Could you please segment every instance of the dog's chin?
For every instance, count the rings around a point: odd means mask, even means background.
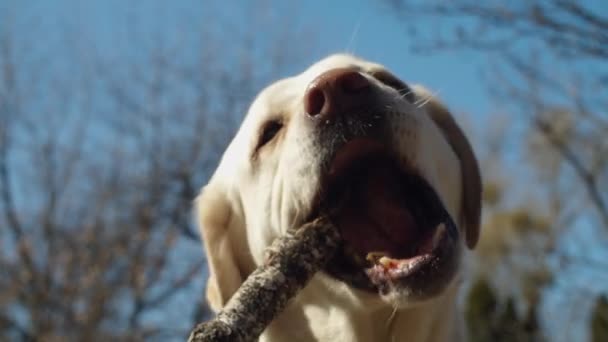
[[[384,300],[397,307],[408,305],[434,297],[443,291],[453,279],[459,264],[460,247],[457,227],[434,190],[423,177],[407,166],[402,164],[392,151],[378,141],[367,139],[355,139],[342,146],[331,159],[322,186],[323,192],[319,194],[317,215],[328,214],[342,235],[343,243],[339,251],[329,263],[325,271],[331,276],[353,287],[377,294]]]

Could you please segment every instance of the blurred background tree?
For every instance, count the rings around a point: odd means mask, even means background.
[[[281,50],[281,41],[300,38],[296,26],[276,32],[262,40],[240,27],[209,17],[203,23],[193,20],[184,9],[172,8],[177,19],[168,32],[166,25],[152,32],[143,29],[145,18],[132,11],[133,6],[125,6],[114,14],[125,19],[126,39],[116,39],[107,46],[96,46],[81,26],[71,27],[68,21],[56,37],[46,33],[41,16],[22,24],[4,14],[0,22],[0,232],[0,341],[78,341],[183,340],[193,325],[209,314],[204,298],[203,272],[205,263],[196,227],[191,222],[192,202],[211,171],[257,90],[280,72],[285,60],[298,60],[298,49]],[[261,3],[250,5],[249,26],[265,27],[286,24],[268,15]],[[61,58],[53,58],[55,46],[60,46]],[[117,49],[115,54],[100,53],[107,48]],[[217,29],[233,32],[217,34]],[[226,46],[225,39],[230,39],[232,46]]]
[[[520,316],[516,310],[514,300],[511,298],[501,301],[487,281],[481,277],[471,288],[468,294],[465,315],[468,331],[469,341],[473,342],[494,341],[537,341],[542,338],[540,330],[537,323],[536,314],[534,307],[524,315]]]
[[[597,298],[591,320],[591,332],[592,336],[591,341],[596,342],[604,341],[608,340],[608,298],[605,296],[601,296]]]
[[[463,299],[471,341],[606,341],[606,294],[608,290],[608,114],[608,5],[601,1],[536,0],[511,2],[370,0],[310,1],[298,6],[271,0],[143,2],[58,0],[51,2],[0,1],[0,340],[20,341],[93,340],[183,340],[194,323],[209,315],[204,299],[204,259],[196,229],[191,220],[191,202],[212,171],[255,94],[271,80],[296,73],[326,54],[345,50],[385,64],[405,80],[422,83],[437,91],[464,124],[479,156],[485,180],[483,234],[471,264],[471,283],[464,284]]]

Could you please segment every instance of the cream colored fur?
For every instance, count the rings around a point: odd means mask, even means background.
[[[197,200],[197,210],[209,266],[207,297],[212,308],[217,311],[225,304],[251,271],[264,260],[264,249],[287,228],[301,224],[319,184],[319,176],[316,171],[319,161],[311,139],[310,125],[306,125],[302,99],[307,86],[315,77],[332,68],[354,66],[366,73],[381,70],[383,66],[346,55],[333,55],[315,64],[299,75],[279,81],[262,91],[253,103],[238,132],[225,152],[219,166]],[[462,274],[457,275],[440,296],[421,302],[409,302],[406,294],[397,294],[389,298],[361,291],[320,272],[267,329],[261,341],[321,341],[344,342],[371,341],[399,341],[419,342],[459,341],[461,320],[456,308],[456,295]],[[447,110],[425,88],[415,87],[417,103],[406,103],[391,89],[368,77],[395,99],[390,110],[404,113],[392,122],[393,142],[403,159],[418,169],[439,195],[445,207],[460,227],[463,246],[474,247],[478,237],[480,190],[479,170],[470,146]],[[266,120],[280,115],[285,125],[271,146],[254,154],[254,149],[261,127]]]

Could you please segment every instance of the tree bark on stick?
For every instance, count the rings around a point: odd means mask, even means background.
[[[193,330],[189,338],[188,342],[245,342],[256,341],[266,327],[285,307],[290,299],[307,284],[314,274],[322,268],[331,258],[340,244],[340,236],[338,231],[328,218],[321,217],[277,239],[269,249],[269,255],[265,263],[256,269],[245,281],[225,306],[214,319],[197,325]]]

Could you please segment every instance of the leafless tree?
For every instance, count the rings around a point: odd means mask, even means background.
[[[413,42],[412,50],[424,54],[467,49],[487,56],[481,72],[489,93],[510,117],[508,121],[488,120],[509,132],[493,131],[502,134],[480,140],[479,149],[488,151],[485,166],[485,224],[479,251],[487,256],[482,260],[495,266],[499,263],[510,265],[503,277],[497,277],[498,268],[486,267],[487,275],[499,286],[520,292],[535,307],[541,300],[543,287],[553,282],[568,265],[576,265],[580,272],[606,270],[606,262],[585,251],[569,252],[562,248],[564,234],[572,233],[573,228],[590,225],[599,242],[605,239],[608,228],[608,71],[608,11],[599,2],[567,0],[540,0],[507,2],[461,0],[451,1],[389,0],[387,2],[408,29]],[[577,285],[578,311],[585,298],[585,305],[590,304],[601,286],[591,282]],[[564,340],[582,339],[580,332],[558,322],[554,336],[561,335]],[[569,322],[580,321],[581,317],[567,307],[563,311]]]
[[[196,230],[191,221],[192,202],[240,120],[256,89],[287,67],[285,61],[303,52],[279,48],[280,40],[299,33],[287,29],[261,40],[240,25],[234,25],[243,32],[214,34],[204,31],[193,36],[204,43],[193,46],[179,39],[156,37],[151,44],[132,47],[139,52],[136,59],[113,59],[95,54],[67,61],[55,60],[52,55],[27,56],[32,41],[23,40],[18,30],[0,31],[0,340],[25,340],[64,341],[185,339],[192,326],[206,314],[203,286],[205,262]],[[258,25],[261,30],[277,24],[276,19]],[[211,22],[207,25],[221,25],[229,31],[231,23]],[[252,21],[262,21],[263,10],[251,17]],[[132,36],[131,42],[145,42],[142,36]],[[79,38],[73,30],[66,39]],[[232,41],[231,47],[221,43],[227,39]]]
[[[413,48],[422,53],[436,52],[448,49],[470,49],[485,53],[492,62],[486,76],[490,91],[502,98],[526,118],[534,132],[544,137],[544,142],[572,172],[564,177],[574,175],[593,207],[600,224],[608,230],[608,209],[606,183],[608,168],[608,146],[604,138],[608,132],[608,92],[608,13],[600,6],[594,6],[593,2],[582,3],[574,0],[518,1],[507,4],[461,0],[453,2],[392,0],[391,4],[408,20],[411,34],[416,34],[416,19],[432,21],[435,26],[430,35],[419,36]]]

